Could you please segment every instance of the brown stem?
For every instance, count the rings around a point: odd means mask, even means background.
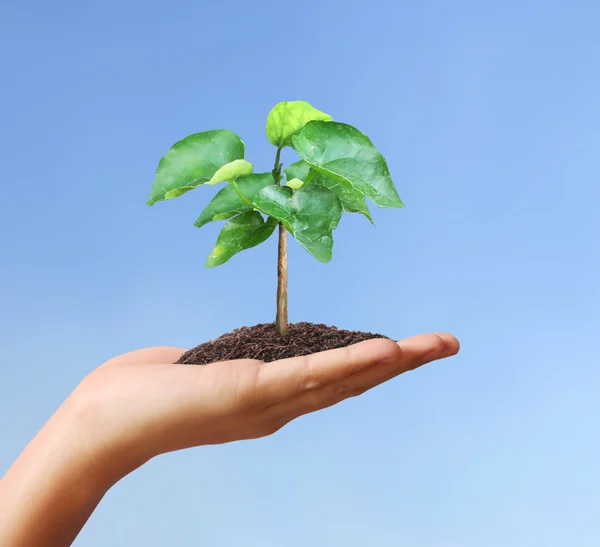
[[[276,317],[276,327],[278,334],[283,335],[288,334],[288,305],[287,286],[288,282],[287,265],[287,230],[283,224],[279,223],[278,262],[277,306]],[[276,155],[274,167],[272,172],[275,185],[281,184],[281,172],[282,166],[280,162],[280,156],[282,148],[278,147]]]
[[[279,227],[278,260],[278,275],[277,298],[277,303],[276,326],[278,334],[283,335],[288,334],[288,307],[287,284],[288,280],[287,267],[287,230],[280,222]]]

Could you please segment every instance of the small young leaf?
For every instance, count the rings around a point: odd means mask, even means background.
[[[343,212],[342,206],[336,195],[326,188],[312,184],[302,186],[295,194],[290,188],[271,185],[264,188],[255,197],[255,203],[260,210],[283,223],[288,230],[305,249],[321,262],[327,262],[331,260],[333,243],[332,232],[337,227]]]
[[[291,188],[294,190],[298,190],[304,183],[305,182],[297,178],[293,178],[293,179],[286,181],[288,182],[284,185]]]
[[[253,208],[246,204],[240,197],[232,186],[228,184],[217,193],[198,218],[195,223],[195,227],[201,227],[210,222],[216,220],[226,220],[240,213],[253,210]],[[267,173],[253,174],[238,178],[236,182],[242,194],[251,201],[260,190],[266,186],[273,184],[273,176],[271,172]]]
[[[253,170],[253,164],[243,159],[237,159],[224,165],[216,171],[209,181],[204,184],[209,185],[214,185],[224,181],[229,181],[233,179],[237,179],[238,177],[250,175]]]
[[[296,162],[289,165],[284,171],[287,180],[290,180],[294,178],[297,178],[303,181],[305,181],[308,175],[310,169],[310,165],[304,160],[301,160]]]
[[[305,125],[299,133],[292,137],[292,144],[300,156],[315,170],[344,184],[352,186],[369,198],[378,206],[400,208],[404,206],[394,186],[385,160],[369,139],[357,129],[347,124],[332,122],[311,121]]]
[[[335,193],[340,200],[345,211],[362,213],[373,224],[373,220],[365,200],[365,196],[360,191],[346,183],[340,182],[317,171],[313,170],[311,176],[310,183],[319,185],[329,189]],[[310,169],[310,165],[302,159],[288,166],[285,172],[287,178],[294,177],[306,182]]]
[[[150,197],[146,204],[151,205],[159,201],[171,199],[179,196],[210,180],[221,167],[237,159],[243,159],[245,150],[244,142],[232,131],[222,129],[202,132],[191,135],[175,143],[160,161],[156,173]]]
[[[270,218],[265,222],[259,212],[255,211],[249,211],[236,216],[227,222],[221,231],[219,235],[215,246],[208,258],[205,265],[208,268],[215,267],[223,264],[236,254],[246,249],[256,246],[268,239],[273,232],[278,223],[275,219]]]
[[[274,145],[278,147],[290,146],[290,138],[299,131],[309,121],[314,120],[331,121],[331,116],[318,110],[307,102],[303,101],[286,101],[278,104],[272,109],[267,118],[266,131],[268,140]]]

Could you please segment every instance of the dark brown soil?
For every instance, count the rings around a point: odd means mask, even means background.
[[[363,332],[342,330],[331,326],[302,322],[289,325],[289,335],[282,336],[277,333],[274,323],[257,325],[250,327],[242,327],[211,341],[202,344],[184,353],[176,364],[196,364],[201,365],[213,362],[241,359],[256,359],[266,362],[292,357],[311,354],[316,352],[348,346],[365,340],[377,338],[388,338],[383,335]]]

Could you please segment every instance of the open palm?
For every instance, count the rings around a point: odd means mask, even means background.
[[[347,398],[359,395],[382,383],[428,362],[455,354],[458,350],[458,341],[449,334],[431,334],[416,336],[397,343],[386,339],[369,340],[349,347],[268,363],[251,360],[228,361],[204,366],[173,365],[185,350],[179,348],[163,347],[146,349],[122,355],[109,361],[89,375],[72,395],[81,416],[86,416],[97,430],[96,441],[119,447],[122,456],[133,460],[136,466],[158,454],[195,446],[262,437],[273,433],[297,417],[331,406]]]
[[[132,352],[113,358],[86,377],[27,447],[0,482],[0,544],[7,547],[29,545],[54,547],[70,545],[106,492],[124,476],[159,454],[195,446],[262,437],[273,433],[299,416],[319,410],[366,391],[394,377],[434,360],[453,355],[459,350],[458,341],[449,334],[432,334],[414,337],[398,343],[385,339],[370,340],[350,347],[271,363],[243,360],[196,366],[174,364],[185,350],[177,348],[159,347]]]

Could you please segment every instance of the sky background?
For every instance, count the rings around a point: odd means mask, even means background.
[[[0,5],[0,476],[79,381],[102,361],[122,352],[154,345],[194,346],[239,326],[271,321],[275,311],[276,238],[214,270],[202,268],[221,226],[193,227],[193,222],[217,189],[201,188],[171,202],[145,206],[158,160],[174,142],[193,132],[223,127],[236,131],[247,144],[247,156],[262,172],[271,168],[274,152],[263,131],[267,113],[278,101],[302,99],[365,132],[386,157],[406,210],[374,210],[376,229],[359,215],[345,215],[334,235],[334,259],[321,265],[295,242],[290,242],[290,320],[323,322],[402,338],[423,332],[450,331],[462,341],[460,356],[428,366],[330,410],[299,419],[271,438],[172,454],[156,459],[118,484],[105,498],[74,545],[81,547],[233,546],[526,547],[598,546],[600,539],[599,331],[600,323],[600,167],[600,4],[593,0],[392,1],[308,0],[302,2],[76,1],[4,0]]]

